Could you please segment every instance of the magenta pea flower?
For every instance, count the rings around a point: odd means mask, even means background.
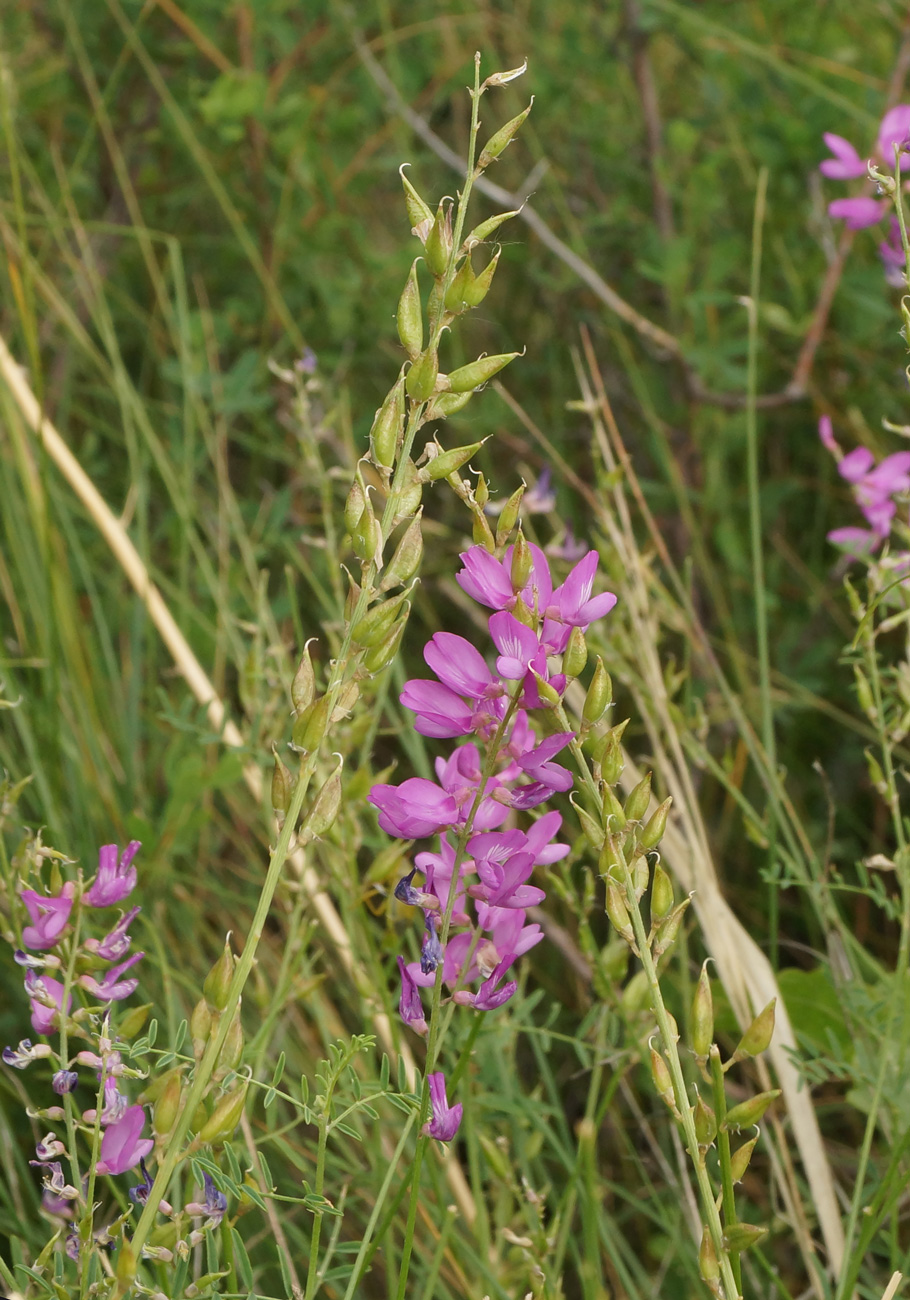
[[[31,924],[23,928],[22,939],[27,948],[42,950],[54,947],[62,935],[68,923],[76,888],[72,882],[66,882],[58,896],[45,897],[30,889],[22,890],[21,897],[30,917]]]
[[[153,1150],[154,1142],[151,1138],[141,1138],[146,1119],[144,1108],[138,1104],[126,1109],[119,1120],[107,1126],[102,1137],[100,1157],[96,1165],[96,1172],[100,1174],[115,1175],[123,1173],[133,1168]]]
[[[455,1136],[461,1123],[463,1108],[460,1102],[449,1108],[447,1100],[444,1074],[440,1071],[427,1075],[432,1109],[432,1118],[422,1127],[423,1134],[443,1142],[450,1142]]]
[[[879,155],[887,166],[893,163],[893,150],[895,145],[907,146],[910,133],[910,105],[902,104],[895,106],[886,112],[880,124],[877,144]],[[902,157],[902,167],[905,163],[906,153]]]
[[[828,205],[829,215],[846,221],[848,228],[855,231],[877,224],[885,214],[888,204],[883,200],[877,200],[869,196],[856,196],[854,197],[835,200]]]
[[[399,1012],[403,1021],[419,1034],[426,1035],[428,1028],[423,1007],[416,983],[412,978],[402,957],[398,956],[397,961],[401,982],[401,990],[399,1002]]]
[[[520,593],[516,593],[511,580],[511,561],[514,547],[508,548],[502,561],[497,560],[480,544],[459,555],[464,567],[456,576],[456,580],[465,592],[479,603],[495,610],[511,609],[516,603],[519,594],[529,609],[542,608],[549,600],[552,589],[552,581],[546,556],[535,544],[528,544],[532,559],[531,573]]]
[[[860,157],[854,145],[841,136],[828,132],[823,135],[824,141],[834,156],[819,163],[819,169],[826,177],[843,180],[865,177],[867,173],[867,163]]]
[[[120,1001],[132,995],[138,985],[138,980],[134,977],[124,980],[119,977],[144,957],[144,953],[140,952],[135,954],[107,971],[100,980],[88,974],[80,976],[78,980],[79,985],[101,1002]]]
[[[140,841],[131,841],[121,855],[116,844],[105,845],[100,848],[98,872],[91,886],[84,896],[84,901],[92,907],[106,907],[122,902],[135,888],[137,881],[137,870],[132,864],[136,854],[141,846]]]
[[[119,1091],[116,1077],[108,1076],[104,1082],[100,1120],[100,1125],[105,1128],[120,1121],[128,1109],[128,1097]],[[93,1125],[98,1117],[96,1108],[92,1108],[84,1112],[83,1119],[85,1123]]]
[[[535,633],[511,614],[503,611],[492,615],[489,621],[490,634],[499,653],[497,660],[497,670],[507,680],[522,680],[529,671],[532,663],[539,658],[540,644]]]
[[[577,626],[583,629],[612,610],[618,600],[614,593],[607,592],[593,596],[593,585],[599,558],[596,550],[590,550],[573,568],[564,582],[552,593],[552,598],[546,607],[542,641],[553,653],[560,653],[566,648],[572,627]]]
[[[367,800],[379,809],[379,825],[387,834],[408,839],[417,839],[432,835],[458,821],[458,809],[454,799],[432,781],[415,777],[404,781],[399,786],[378,784],[373,786]]]
[[[25,977],[25,988],[30,1000],[32,1027],[36,1033],[47,1035],[51,1033],[56,1025],[58,1015],[62,1008],[64,987],[62,983],[46,975],[40,977],[32,970],[28,970]],[[72,1007],[72,994],[67,1001],[67,1014]]]
[[[142,908],[135,906],[121,918],[110,932],[100,940],[90,938],[84,941],[84,946],[86,950],[108,961],[115,961],[124,956],[128,950],[131,942],[130,936],[126,931]]]
[[[572,788],[574,777],[567,769],[551,760],[574,739],[575,732],[555,733],[548,737],[533,749],[516,760],[517,766],[535,781],[541,783],[550,791],[564,792]]]
[[[479,1011],[487,1011],[497,1009],[511,999],[517,990],[517,982],[513,980],[497,987],[515,960],[515,955],[509,952],[497,965],[489,976],[484,980],[476,994],[466,990],[458,990],[453,996],[453,1001],[462,1005],[469,1005]]]

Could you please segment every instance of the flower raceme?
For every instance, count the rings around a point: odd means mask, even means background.
[[[570,847],[555,840],[563,819],[555,810],[538,816],[523,828],[501,829],[506,819],[536,809],[555,793],[569,791],[574,777],[555,758],[575,738],[572,731],[537,737],[531,716],[560,700],[568,679],[550,663],[565,651],[574,627],[583,631],[615,606],[613,593],[593,594],[598,558],[594,550],[586,552],[555,590],[546,555],[521,538],[500,560],[478,544],[462,554],[456,581],[469,596],[493,612],[487,623],[495,651],[495,671],[473,643],[455,633],[437,632],[424,648],[424,659],[436,678],[408,680],[399,699],[415,716],[415,729],[426,737],[461,741],[448,759],[436,758],[436,782],[422,777],[373,787],[368,799],[378,810],[380,827],[389,834],[413,841],[439,835],[439,850],[417,852],[412,869],[394,889],[398,900],[423,910],[425,928],[419,961],[399,959],[401,1018],[417,1032],[426,1035],[428,1026],[419,991],[442,979],[455,1003],[481,1011],[496,1010],[514,996],[518,983],[506,977],[516,960],[544,937],[538,925],[526,923],[527,909],[544,901],[545,891],[530,882],[535,866],[552,864],[567,855]],[[423,1133],[445,1142],[456,1136],[462,1107],[448,1107],[442,1072],[428,1075],[433,1115]],[[418,872],[425,876],[422,889],[412,883]]]
[[[846,526],[828,532],[828,540],[844,549],[853,557],[869,557],[889,535],[898,507],[894,497],[910,492],[910,452],[899,452],[886,457],[876,465],[873,453],[866,447],[857,447],[845,455],[835,440],[830,418],[824,415],[819,422],[819,435],[823,444],[837,460],[838,473],[852,488],[855,500],[870,527]]]

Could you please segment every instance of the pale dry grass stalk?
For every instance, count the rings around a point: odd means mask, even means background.
[[[244,738],[235,724],[226,716],[225,706],[188,643],[120,520],[115,516],[58,431],[42,411],[21,367],[16,363],[4,340],[0,337],[0,373],[25,422],[82,503],[139,596],[176,665],[199,704],[205,708],[209,722],[228,748],[244,748]],[[407,1087],[415,1089],[421,1078],[407,1043],[396,1046],[389,1018],[381,1007],[376,1005],[369,979],[356,960],[342,919],[301,848],[290,851],[288,858],[348,978],[369,1007],[371,1022],[379,1043],[392,1059],[399,1054],[405,1063]],[[458,1160],[448,1151],[444,1164],[453,1196],[468,1224],[477,1216],[473,1197]],[[262,806],[266,793],[263,773],[254,763],[245,763],[242,777],[257,804]]]

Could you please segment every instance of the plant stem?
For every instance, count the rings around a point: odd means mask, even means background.
[[[724,1224],[727,1229],[737,1222],[731,1159],[730,1133],[725,1125],[727,1109],[723,1069],[717,1044],[712,1044],[709,1052],[714,1108],[717,1125],[717,1140],[722,1189]],[[742,1290],[740,1256],[731,1252],[731,1262],[738,1289]]]

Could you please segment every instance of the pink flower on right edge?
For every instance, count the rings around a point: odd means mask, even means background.
[[[893,497],[910,491],[910,451],[894,453],[876,465],[873,453],[860,445],[844,456],[834,437],[832,424],[829,416],[822,416],[819,422],[819,435],[823,445],[835,456],[839,475],[851,485],[856,502],[869,525],[867,529],[849,525],[828,532],[828,540],[846,550],[852,558],[869,557],[889,535],[898,506]]]
[[[867,163],[852,143],[840,135],[829,132],[822,136],[832,156],[819,163],[819,169],[824,176],[836,180],[858,179],[867,176]],[[874,159],[888,172],[894,168],[894,145],[910,145],[910,104],[900,104],[888,110],[880,123]],[[886,216],[891,207],[889,201],[864,194],[833,200],[827,209],[830,216],[845,220],[849,229],[858,230],[875,225]],[[903,253],[892,229],[888,238],[879,248],[889,282],[902,285]],[[910,152],[901,152],[901,165],[904,169],[910,162]]]

